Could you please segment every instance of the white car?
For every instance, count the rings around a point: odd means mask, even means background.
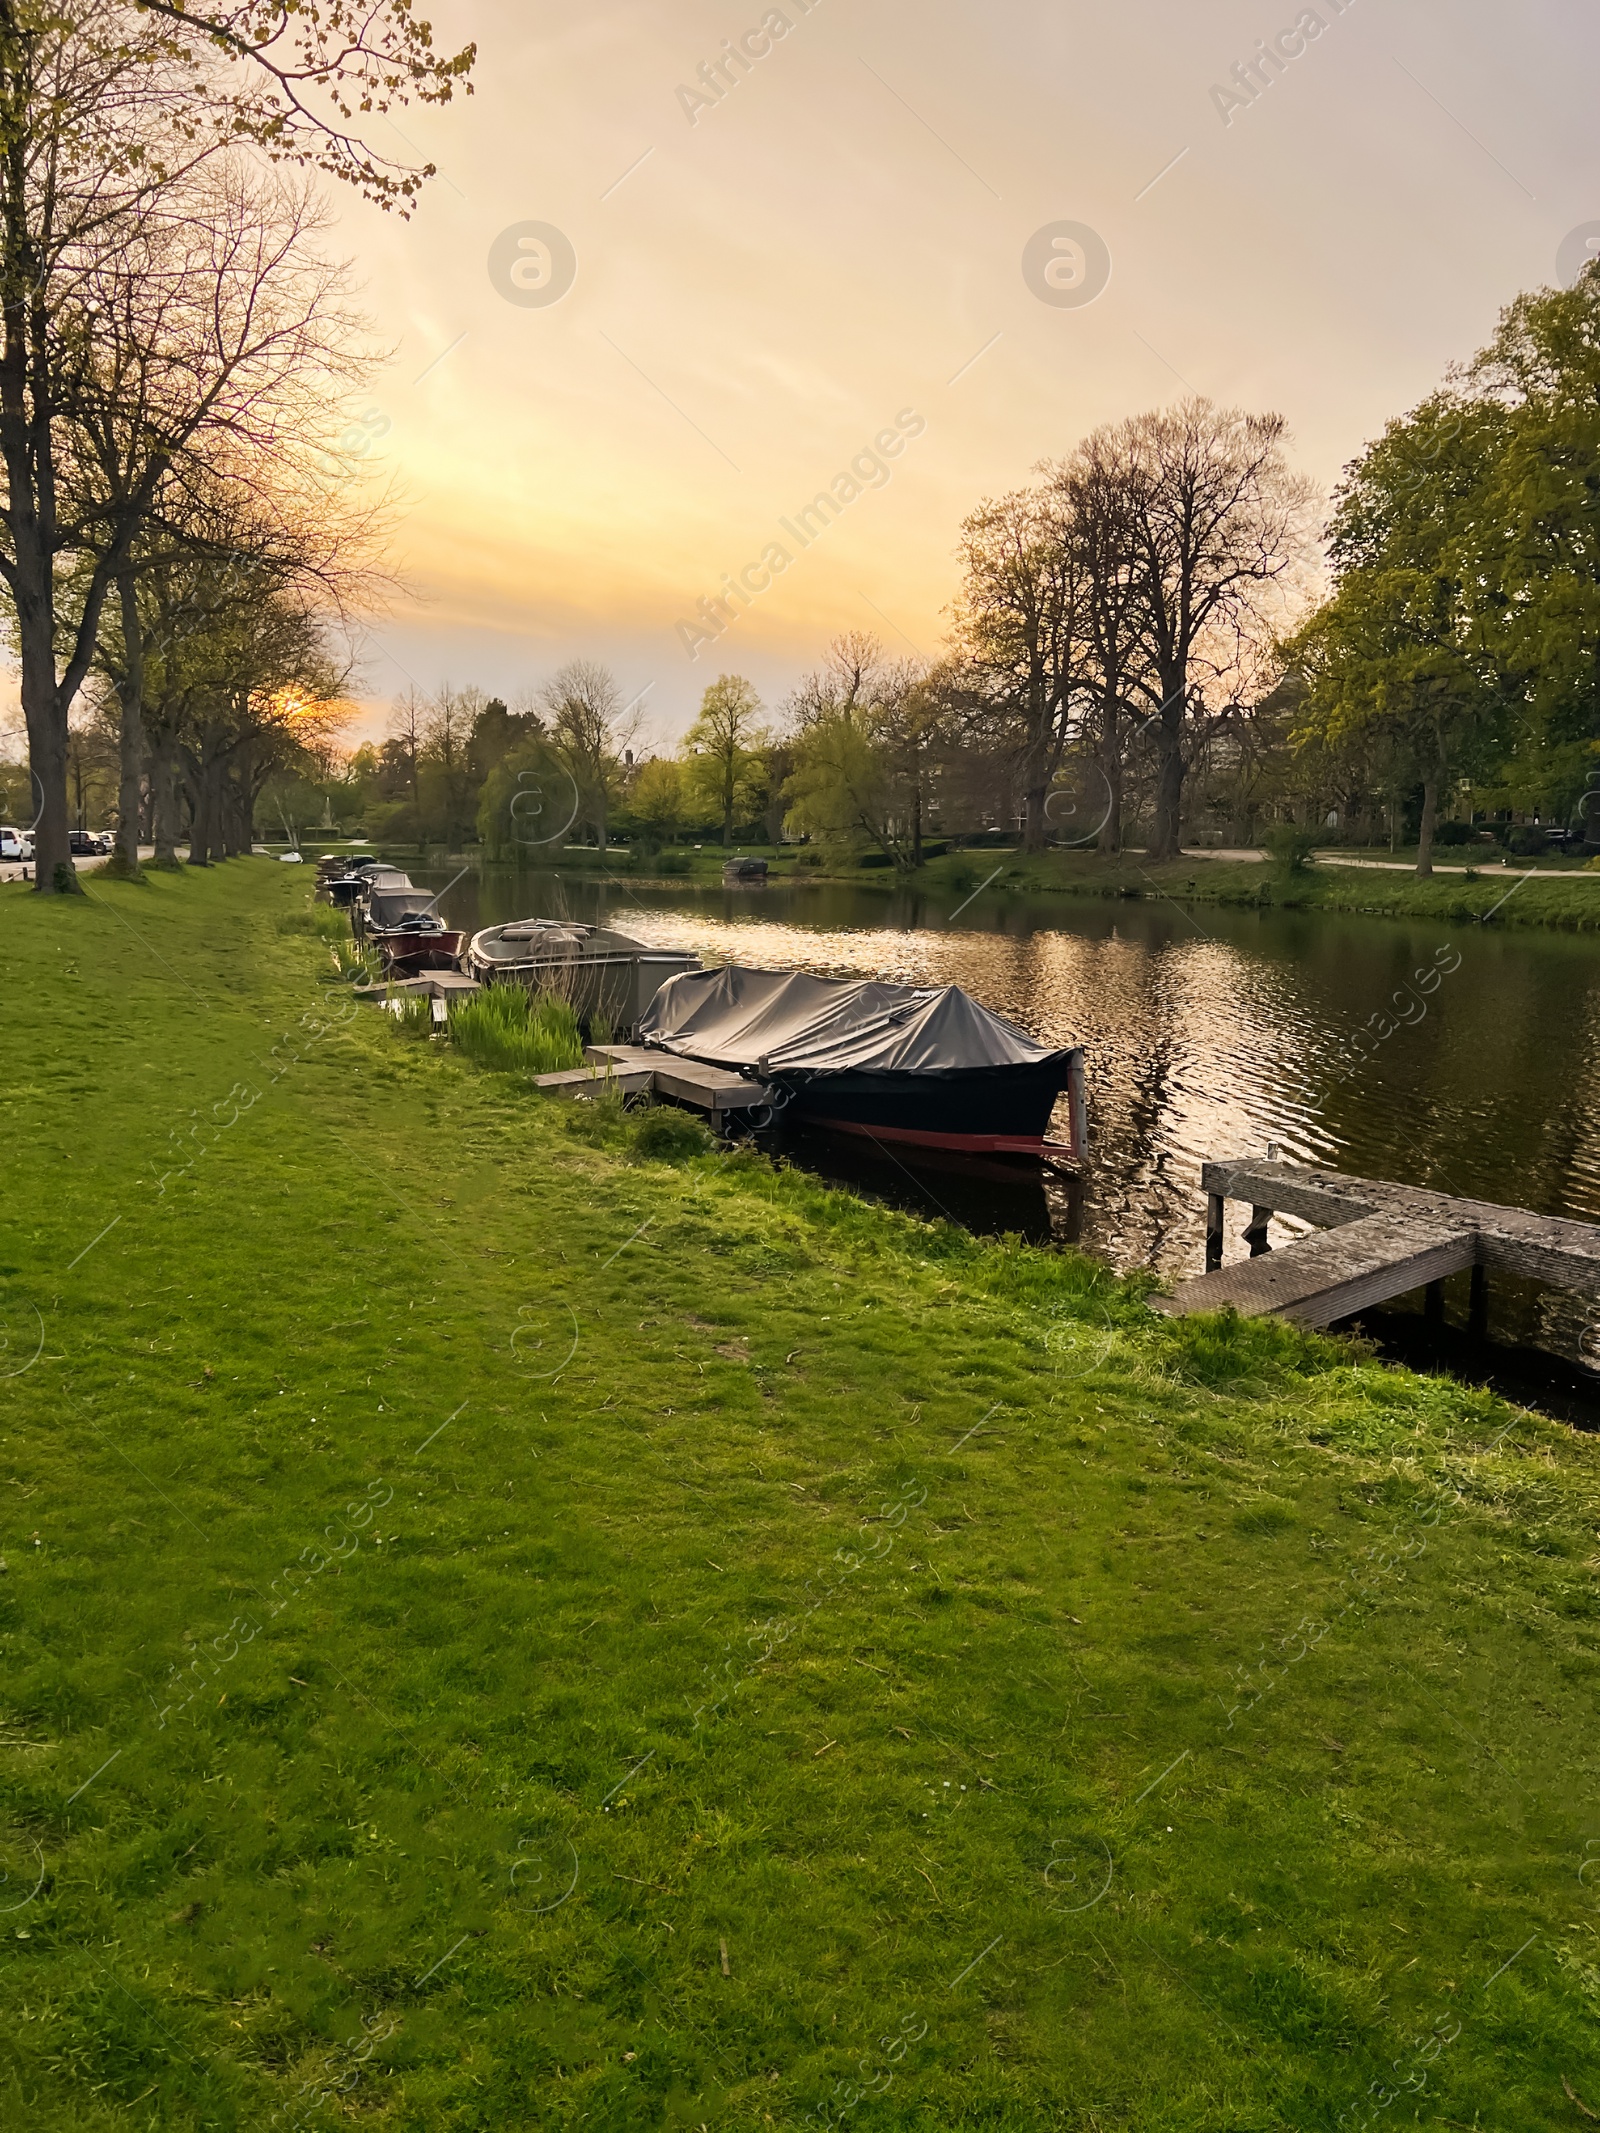
[[[292,864],[303,864],[303,854],[298,850],[291,850],[279,855],[279,863]]]
[[[25,861],[33,858],[34,848],[31,835],[11,826],[0,825],[0,861]]]

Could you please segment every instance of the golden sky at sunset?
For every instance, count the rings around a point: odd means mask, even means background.
[[[1482,0],[1380,6],[1377,0],[1128,0],[1116,7],[854,0],[702,0],[564,8],[484,0],[436,15],[438,41],[478,38],[477,95],[442,112],[401,113],[405,135],[440,168],[411,223],[341,201],[338,240],[353,259],[381,338],[398,351],[369,396],[378,467],[405,491],[397,545],[414,596],[375,623],[365,670],[374,723],[391,694],[452,679],[512,695],[575,654],[606,659],[664,736],[680,731],[718,671],[743,671],[776,703],[836,629],[872,627],[899,649],[935,650],[955,583],[952,551],[962,514],[1098,424],[1193,391],[1288,416],[1299,461],[1325,485],[1362,443],[1479,344],[1516,290],[1555,279],[1561,240],[1600,213],[1593,119],[1600,26],[1571,0],[1508,11]],[[691,659],[679,626],[731,576],[753,588],[773,542],[792,559]],[[838,514],[803,548],[780,524],[831,488]],[[885,430],[904,448],[848,470]],[[408,151],[380,121],[374,143]]]

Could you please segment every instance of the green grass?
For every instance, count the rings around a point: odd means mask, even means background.
[[[1270,1323],[1161,1320],[1089,1261],[914,1223],[750,1157],[649,1149],[615,1107],[547,1103],[354,1001],[319,939],[278,928],[307,890],[266,860],[53,900],[0,889],[7,1013],[0,1633],[4,1639],[1,2123],[35,2128],[730,2129],[839,2125],[968,2133],[1583,2126],[1562,2084],[1600,2111],[1595,1446],[1557,1427]]]
[[[583,1063],[583,1046],[576,1015],[569,1003],[550,994],[533,995],[517,985],[494,985],[452,1007],[449,1026],[451,1043],[468,1057],[489,1070],[536,1075],[574,1069]]]

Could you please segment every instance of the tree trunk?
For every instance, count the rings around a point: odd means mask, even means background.
[[[1156,789],[1154,822],[1148,852],[1151,861],[1169,860],[1179,856],[1182,794],[1186,768],[1177,736],[1169,733],[1164,724],[1161,733],[1161,756]]]
[[[1425,775],[1423,782],[1423,806],[1419,836],[1418,858],[1415,871],[1416,879],[1430,878],[1433,872],[1432,855],[1441,772],[1438,768]]]
[[[139,847],[141,788],[145,749],[143,721],[144,657],[135,581],[131,572],[119,573],[118,587],[126,662],[117,687],[119,706],[119,779],[118,818],[114,850],[103,871],[130,880],[140,880]]]
[[[176,855],[180,826],[180,809],[175,742],[169,729],[160,729],[155,740],[152,761],[152,840],[154,847],[154,863],[158,869],[171,870],[181,865]]]
[[[911,808],[911,866],[913,870],[920,869],[923,863],[923,805],[920,781],[913,784]]]
[[[188,775],[187,780],[192,810],[187,863],[191,866],[206,866],[210,864],[214,830],[214,793],[208,754],[208,737],[202,729],[198,751],[185,746],[183,750]]]
[[[1114,703],[1107,706],[1103,715],[1100,766],[1107,788],[1107,812],[1098,832],[1097,848],[1101,855],[1112,856],[1120,853],[1122,846],[1123,767],[1120,723]]]
[[[67,723],[59,705],[53,648],[48,641],[39,644],[37,631],[21,626],[21,695],[28,741],[33,817],[31,826],[34,843],[34,889],[40,894],[76,888],[68,832]],[[23,603],[18,601],[20,626]]]

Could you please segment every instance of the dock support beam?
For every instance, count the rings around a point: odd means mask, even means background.
[[[1205,1266],[1207,1273],[1220,1269],[1223,1259],[1224,1218],[1225,1201],[1221,1194],[1209,1194],[1207,1200],[1205,1243]]]
[[[1268,1230],[1273,1210],[1269,1207],[1253,1205],[1250,1222],[1245,1232],[1245,1238],[1249,1245],[1250,1257],[1257,1258],[1269,1252],[1271,1248],[1268,1239]]]
[[[1424,1294],[1424,1319],[1431,1326],[1442,1326],[1445,1319],[1445,1307],[1444,1286],[1441,1279],[1426,1283]]]
[[[1488,1329],[1488,1285],[1486,1268],[1480,1261],[1471,1268],[1468,1331],[1470,1336],[1477,1339],[1486,1339]]]

